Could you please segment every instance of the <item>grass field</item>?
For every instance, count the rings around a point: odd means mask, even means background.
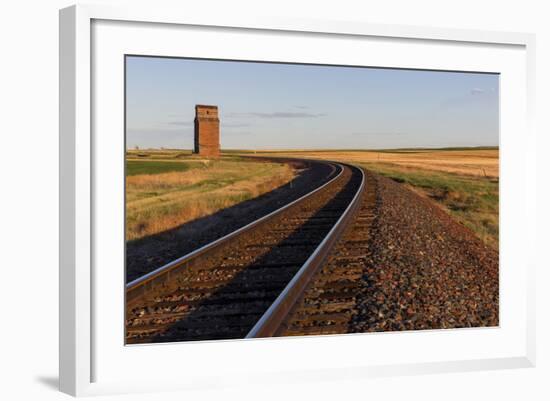
[[[493,178],[499,178],[499,153],[498,148],[490,147],[481,147],[479,148],[415,149],[375,150],[326,150],[304,151],[297,150],[285,151],[258,151],[257,154],[279,154],[300,157],[339,160],[346,160],[350,162],[370,162],[380,164],[387,164],[424,170],[453,173],[465,175]]]
[[[277,153],[291,156],[338,160],[358,164],[403,183],[422,195],[431,198],[458,221],[471,229],[489,246],[498,249],[499,227],[499,153],[497,148],[453,148],[449,149],[406,149],[375,151],[348,151],[344,150],[316,151],[265,152],[270,154]]]
[[[146,174],[157,174],[170,172],[177,171],[181,172],[186,171],[190,169],[190,164],[182,162],[177,162],[150,160],[145,161],[139,160],[128,160],[126,163],[126,175],[130,176]]]
[[[247,161],[237,156],[224,157],[214,160],[203,159],[176,151],[153,152],[149,153],[141,151],[138,158],[135,152],[127,153],[126,201],[126,240],[133,240],[168,230],[195,219],[206,216],[241,202],[261,195],[287,183],[294,178],[294,170],[286,164]]]
[[[361,165],[404,184],[421,194],[433,200],[457,220],[471,229],[489,246],[498,249],[499,226],[499,148],[451,148],[447,149],[404,149],[373,151],[358,150],[284,151],[230,151],[218,160],[203,159],[186,151],[178,150],[128,151],[127,156],[127,239],[132,240],[163,231],[260,195],[288,182],[294,177],[291,168],[282,164],[260,162],[256,163],[243,161],[239,154],[278,155],[346,161]]]
[[[415,169],[374,163],[363,163],[364,166],[391,178],[399,182],[404,183],[423,195],[428,196],[442,206],[457,220],[472,230],[487,244],[495,249],[498,249],[499,228],[499,184],[498,179],[475,176]]]

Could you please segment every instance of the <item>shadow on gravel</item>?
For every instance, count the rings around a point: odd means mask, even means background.
[[[129,282],[167,263],[217,239],[283,206],[291,201],[300,197],[334,176],[329,174],[332,169],[329,165],[299,161],[290,161],[299,172],[295,179],[289,183],[257,197],[224,209],[216,213],[189,222],[173,229],[126,243],[126,280]],[[278,159],[282,163],[285,159]]]
[[[172,325],[163,336],[156,336],[151,339],[152,343],[165,342],[207,340],[232,339],[244,338],[249,331],[272,303],[330,230],[352,198],[360,182],[359,173],[354,169],[354,175],[335,197],[330,200],[309,219],[257,260],[243,268],[228,284],[212,293],[209,297],[199,304],[199,308],[184,319]],[[332,216],[332,219],[320,226],[318,218]],[[270,273],[266,273],[265,266],[275,265]]]

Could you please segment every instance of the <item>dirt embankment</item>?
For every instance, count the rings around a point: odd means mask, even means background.
[[[357,313],[350,328],[354,332],[492,326],[498,326],[499,282],[498,253],[485,245],[468,229],[454,221],[443,211],[428,200],[390,179],[369,173],[367,185],[377,185],[377,199],[374,222],[370,237],[367,262],[365,266],[362,289],[357,296]]]

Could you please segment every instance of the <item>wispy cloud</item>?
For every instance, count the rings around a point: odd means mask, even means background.
[[[221,126],[225,128],[237,128],[250,127],[250,123],[241,123],[223,122],[222,120]],[[194,121],[171,121],[166,123],[166,124],[176,126],[190,127],[194,126]]]
[[[441,109],[450,109],[463,107],[472,105],[479,104],[490,101],[495,94],[495,89],[493,88],[485,89],[477,87],[473,87],[468,91],[464,91],[461,95],[449,98],[444,100],[440,102],[439,107]]]
[[[192,121],[172,121],[167,123],[170,125],[183,126],[193,126],[194,122]]]
[[[227,128],[236,128],[249,127],[252,125],[248,123],[239,123],[223,122],[222,120],[221,125],[222,127]]]
[[[470,94],[476,96],[474,95],[479,95],[485,93],[485,90],[480,88],[476,88],[478,87],[471,89]]]
[[[227,117],[249,117],[267,119],[275,119],[282,118],[280,119],[291,118],[315,118],[322,117],[328,115],[325,113],[319,113],[297,112],[272,112],[268,113],[264,112],[248,112],[244,113],[228,113]]]
[[[232,130],[226,133],[231,136],[238,136],[242,135],[247,136],[245,135],[250,135],[253,133],[250,131],[236,130]]]

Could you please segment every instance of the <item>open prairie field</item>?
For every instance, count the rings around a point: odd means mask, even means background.
[[[424,170],[494,178],[499,178],[499,153],[498,148],[490,147],[486,148],[459,148],[437,149],[407,149],[385,150],[334,150],[304,151],[297,150],[256,152],[259,154],[282,154],[290,156],[340,160],[346,160],[350,162],[358,162],[379,163]]]
[[[294,178],[294,170],[287,164],[245,160],[237,156],[223,156],[219,159],[204,159],[179,151],[133,151],[127,153],[126,202],[126,234],[127,240],[134,240],[165,231],[201,217],[206,216],[228,207],[263,194],[287,183]]]
[[[499,220],[499,148],[450,148],[448,149],[406,149],[373,151],[337,150],[315,151],[297,151],[258,152],[258,154],[283,154],[289,156],[335,160],[358,164],[382,175],[387,176],[432,199],[458,221],[472,230],[487,244],[498,250]]]

